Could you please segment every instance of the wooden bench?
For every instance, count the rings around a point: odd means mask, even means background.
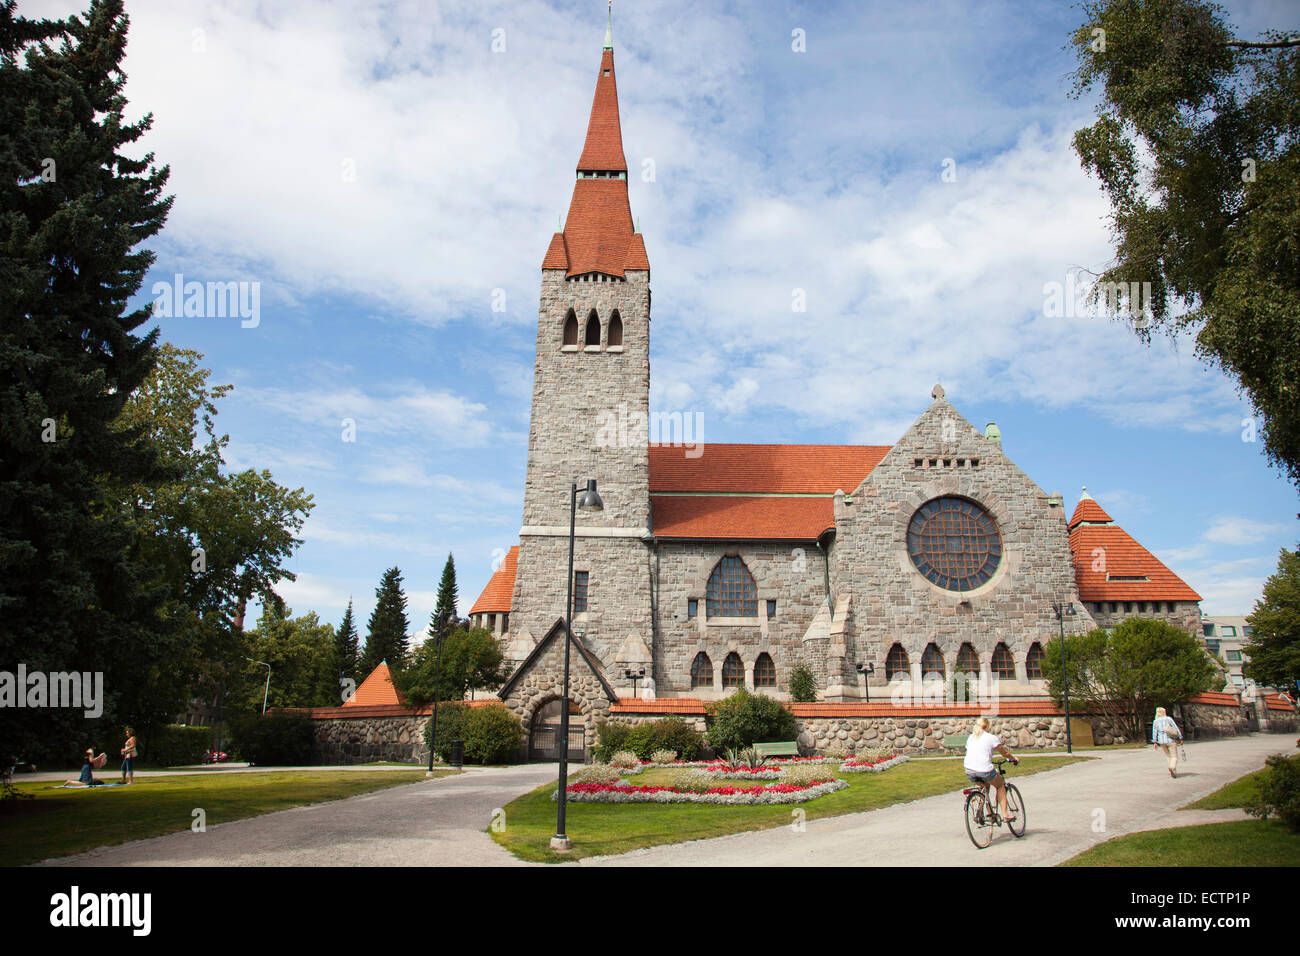
[[[943,739],[943,747],[947,750],[964,750],[969,735],[945,735]]]
[[[753,746],[757,752],[766,757],[796,757],[800,755],[797,741],[778,742],[757,743]]]

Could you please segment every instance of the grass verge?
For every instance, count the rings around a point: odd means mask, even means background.
[[[1221,867],[1300,866],[1300,834],[1293,833],[1278,820],[1233,821],[1141,832],[1115,838],[1098,845],[1060,864],[1067,867]]]
[[[1262,769],[1241,777],[1227,784],[1215,792],[1180,809],[1192,810],[1197,809],[1211,810],[1235,808],[1244,808],[1258,796],[1258,783],[1266,771]],[[1293,762],[1300,760],[1300,755],[1289,758]]]
[[[86,789],[45,789],[50,784],[19,784],[18,790],[33,797],[0,803],[0,866],[15,866],[190,829],[193,809],[203,808],[209,826],[290,808],[335,800],[426,779],[424,770],[398,771],[306,771],[222,774],[191,774],[140,779],[133,786]],[[444,776],[455,771],[443,771],[435,775]]]
[[[839,775],[850,787],[801,804],[769,806],[723,806],[704,804],[624,804],[568,803],[566,829],[575,847],[570,853],[556,854],[548,846],[556,827],[556,804],[550,799],[557,785],[544,785],[505,806],[505,830],[492,833],[492,838],[524,861],[557,862],[596,855],[619,854],[646,847],[708,838],[789,824],[795,809],[805,810],[808,820],[870,810],[953,791],[967,785],[960,765],[949,761],[916,761],[903,764],[880,774],[860,773]],[[1062,756],[1022,756],[1020,767],[1009,772],[1010,779],[1056,769],[1089,758]],[[655,782],[649,773],[629,779],[638,784]]]

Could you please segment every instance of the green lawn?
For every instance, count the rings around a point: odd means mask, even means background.
[[[1233,808],[1243,808],[1256,797],[1258,780],[1266,771],[1262,769],[1239,778],[1227,784],[1219,790],[1180,809],[1202,809],[1211,810]],[[1294,756],[1290,758],[1293,762],[1300,760],[1300,756]]]
[[[862,773],[841,775],[850,787],[802,804],[767,806],[722,806],[702,804],[614,804],[568,803],[566,829],[575,847],[568,854],[555,854],[548,847],[555,830],[556,804],[550,799],[557,785],[548,783],[505,806],[505,829],[492,838],[523,860],[547,862],[626,852],[636,849],[774,827],[790,823],[795,809],[803,809],[809,820],[863,811],[962,789],[967,783],[960,764],[947,761],[911,761],[880,774]],[[1023,756],[1021,766],[1010,771],[1011,779],[1058,768],[1086,758],[1063,756]],[[655,784],[658,775],[653,771],[630,778],[633,783]],[[1027,802],[1032,802],[1032,784],[1025,787]],[[960,813],[954,804],[954,821]]]
[[[1275,819],[1234,821],[1141,832],[1108,840],[1061,864],[1065,866],[1221,867],[1300,866],[1300,834],[1293,833]]]
[[[86,789],[43,789],[51,784],[18,782],[18,790],[33,797],[0,803],[0,865],[13,866],[190,829],[193,809],[200,808],[206,812],[206,824],[210,826],[284,809],[339,799],[426,779],[423,768],[407,771],[295,771],[218,774],[192,774],[162,777],[137,777],[134,786]],[[440,771],[438,777],[455,771]]]

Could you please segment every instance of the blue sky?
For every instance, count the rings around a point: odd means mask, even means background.
[[[1203,366],[1187,340],[1141,346],[1125,326],[1100,317],[1047,315],[1043,288],[1080,268],[1097,271],[1111,260],[1105,200],[1069,148],[1070,133],[1091,121],[1092,102],[1068,97],[1074,61],[1064,46],[1081,13],[1066,3],[624,4],[614,11],[615,54],[631,196],[652,265],[652,408],[703,414],[706,441],[892,443],[925,408],[935,381],[972,423],[999,422],[1006,452],[1046,491],[1061,490],[1072,510],[1082,484],[1132,534],[1203,595],[1206,614],[1248,614],[1282,547],[1296,545],[1296,494],[1241,434],[1249,410],[1226,377]],[[413,630],[427,622],[445,556],[454,554],[466,612],[520,526],[540,262],[570,196],[604,38],[604,3],[211,3],[129,2],[128,94],[133,114],[155,114],[146,146],[171,167],[175,203],[144,293],[158,280],[259,281],[262,313],[255,329],[230,318],[161,318],[163,338],[203,353],[216,381],[235,385],[217,421],[232,436],[230,465],[270,469],[281,483],[310,490],[317,501],[283,593],[292,607],[337,623],[350,596],[364,624],[385,567],[403,569]],[[1241,37],[1296,24],[1288,3],[1225,3]],[[67,15],[79,3],[20,2],[26,15]],[[356,442],[343,442],[343,419],[356,421]],[[806,295],[807,312],[792,313],[794,289]]]

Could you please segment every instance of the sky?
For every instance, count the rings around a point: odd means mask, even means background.
[[[1297,545],[1297,494],[1265,460],[1233,382],[1197,358],[1191,338],[1141,343],[1122,321],[1050,308],[1047,291],[1112,261],[1107,201],[1070,148],[1071,133],[1093,121],[1095,99],[1071,97],[1074,58],[1064,45],[1083,14],[1069,3],[882,2],[713,4],[620,0],[613,14],[615,57],[631,202],[652,264],[651,409],[703,416],[705,442],[893,443],[926,408],[935,382],[973,424],[999,423],[1005,452],[1045,491],[1062,491],[1070,511],[1085,486],[1119,523],[1202,595],[1205,614],[1248,614],[1281,549]],[[214,383],[232,383],[216,423],[231,436],[228,465],[269,469],[279,483],[311,491],[316,501],[281,593],[296,614],[312,611],[337,625],[350,599],[363,631],[384,569],[402,569],[413,633],[429,620],[445,558],[454,553],[463,614],[519,534],[541,261],[570,197],[600,60],[607,8],[603,2],[216,2],[129,0],[128,115],[154,114],[141,147],[169,166],[174,205],[139,300],[173,280],[258,283],[257,317],[158,317],[162,339],[203,353]],[[1240,38],[1296,24],[1288,2],[1223,2]],[[38,0],[18,4],[27,16],[67,16],[84,3]]]

